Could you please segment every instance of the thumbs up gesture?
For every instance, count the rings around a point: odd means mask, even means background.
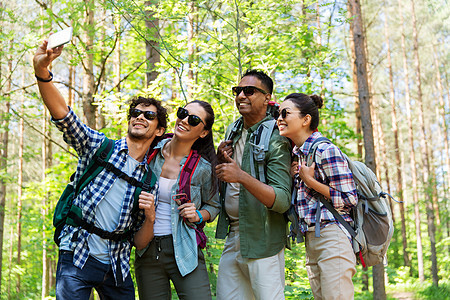
[[[231,183],[237,183],[242,176],[240,176],[241,172],[243,172],[239,166],[237,164],[232,158],[228,156],[228,154],[225,150],[223,153],[223,163],[220,164],[216,166],[216,173],[219,179],[226,182]]]

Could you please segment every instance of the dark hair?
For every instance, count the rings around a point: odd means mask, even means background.
[[[305,94],[301,93],[292,93],[287,96],[284,101],[291,101],[296,107],[300,112],[300,116],[304,116],[308,114],[311,116],[310,130],[316,130],[319,124],[319,113],[318,109],[322,108],[323,104],[323,100],[320,96],[314,95],[309,96]]]
[[[214,123],[215,119],[215,115],[211,105],[207,102],[199,100],[195,100],[188,103],[189,104],[196,103],[200,105],[205,111],[207,115],[203,121],[205,122],[205,129],[209,131],[207,135],[203,138],[198,138],[192,146],[192,149],[197,150],[198,153],[211,164],[212,184],[213,189],[212,194],[216,193],[218,186],[218,181],[216,173],[215,168],[218,162],[213,140],[212,127]]]
[[[155,99],[150,97],[145,97],[139,96],[132,99],[129,108],[127,118],[129,121],[131,118],[130,111],[134,108],[141,104],[145,106],[149,106],[154,105],[156,108],[158,123],[159,127],[167,128],[167,122],[168,116],[166,108],[162,106],[161,101]],[[162,138],[162,136],[156,136],[151,145],[152,148],[157,145],[157,144]]]
[[[266,88],[270,95],[271,94],[273,93],[273,81],[267,74],[262,71],[258,70],[247,70],[241,78],[241,79],[247,76],[252,76],[258,78],[261,82]]]

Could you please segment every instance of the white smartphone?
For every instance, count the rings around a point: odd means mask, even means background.
[[[72,27],[69,27],[65,29],[57,32],[51,35],[48,39],[48,44],[47,49],[52,49],[65,44],[71,41],[73,29]]]

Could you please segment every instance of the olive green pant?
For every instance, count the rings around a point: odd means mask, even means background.
[[[171,299],[171,292],[170,279],[174,285],[179,299],[194,300],[199,300],[203,299],[207,300],[211,299],[211,294],[209,280],[204,257],[202,251],[198,248],[198,267],[192,272],[183,277],[179,272],[174,255],[174,249],[172,237],[170,234],[169,236],[155,237],[151,242],[149,247],[142,256],[136,255],[135,266],[136,279],[139,293],[139,298],[143,300],[154,299]]]

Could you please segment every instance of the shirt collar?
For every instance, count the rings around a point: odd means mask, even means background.
[[[157,149],[162,157],[165,159],[163,153],[162,149],[164,148],[165,144],[171,140],[171,138],[167,138],[158,142],[158,144],[154,147],[155,151]],[[187,155],[180,161],[180,165],[183,165],[187,159],[189,155]]]
[[[314,141],[318,138],[322,136],[322,135],[320,132],[316,131],[312,133],[303,144],[303,145],[299,147],[297,146],[294,147],[293,152],[297,155],[303,154],[301,155],[306,156],[307,156],[312,145]]]
[[[118,152],[126,151],[124,152],[127,153],[128,153],[128,146],[126,141],[126,137],[124,137],[119,140],[117,140],[115,146],[118,150]]]

